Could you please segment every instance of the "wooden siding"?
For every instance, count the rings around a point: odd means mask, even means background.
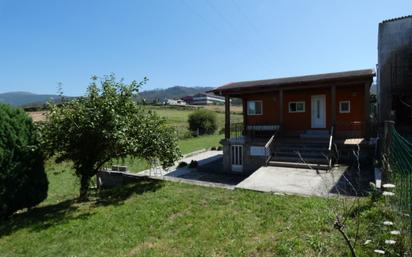
[[[244,109],[244,113],[246,113],[246,123],[250,125],[255,124],[279,124],[279,96],[278,92],[269,92],[271,93],[261,94],[246,95],[243,99]],[[262,108],[263,112],[262,115],[247,115],[247,101],[251,100],[262,101]]]
[[[283,127],[288,130],[304,130],[311,129],[311,95],[325,95],[326,97],[325,101],[326,113],[326,128],[329,128],[331,125],[331,99],[330,95],[331,93],[330,88],[326,88],[322,89],[302,90],[284,91],[284,118]],[[299,113],[289,113],[289,107],[288,109],[289,102],[293,102],[296,101],[305,101],[305,112]]]
[[[330,128],[332,124],[332,110],[331,87],[316,88],[293,90],[284,90],[283,103],[283,128],[289,130],[306,130],[311,129],[311,97],[314,95],[325,95],[326,129]],[[336,86],[336,114],[337,132],[352,130],[359,130],[359,134],[362,134],[363,126],[365,122],[364,108],[364,83],[360,83],[355,85]],[[280,118],[279,112],[280,108],[280,101],[278,91],[256,94],[248,94],[242,96],[245,114],[247,101],[252,100],[257,100],[262,101],[263,115],[244,115],[246,125],[255,124],[280,124]],[[299,113],[289,113],[288,103],[292,101],[305,101],[305,112]],[[339,113],[339,101],[350,101],[350,113]],[[363,124],[360,126],[353,126],[352,123]]]

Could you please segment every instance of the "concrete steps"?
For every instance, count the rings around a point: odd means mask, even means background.
[[[306,169],[311,168],[319,170],[325,170],[329,169],[329,152],[328,148],[329,142],[329,132],[325,130],[308,130],[299,136],[291,137],[281,137],[272,150],[272,155],[271,159],[268,163],[269,166],[285,167],[302,168]]]
[[[275,161],[271,161],[267,164],[270,166],[277,167],[285,167],[296,168],[307,169],[324,170],[328,170],[329,168],[329,166],[324,164],[304,163],[288,162]]]
[[[304,157],[303,155],[301,159],[299,156],[274,156],[271,160],[275,161],[286,162],[304,163],[323,164],[328,164],[328,159],[322,156],[322,157],[317,156],[313,157]]]
[[[306,130],[304,133],[300,134],[300,138],[309,139],[328,139],[329,137],[329,131],[327,130]]]
[[[297,151],[299,152],[293,151],[277,151],[273,153],[274,158],[275,157],[279,157],[283,156],[288,157],[297,157],[301,156],[303,158],[317,158],[322,157],[324,158],[328,156],[328,151],[322,151],[318,152],[310,151]]]

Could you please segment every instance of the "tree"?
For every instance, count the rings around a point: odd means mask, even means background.
[[[189,115],[188,122],[190,131],[195,131],[202,135],[203,134],[212,134],[216,131],[217,127],[217,124],[216,113],[212,111],[205,109],[198,109]]]
[[[0,104],[0,200],[0,217],[6,217],[18,210],[25,208],[30,208],[40,203],[47,197],[48,183],[44,168],[44,156],[41,150],[38,139],[37,132],[32,121],[22,109],[16,109],[4,104]]]
[[[157,158],[164,167],[172,165],[180,156],[180,151],[177,145],[177,138],[174,129],[166,125],[165,121],[153,112],[147,110],[138,105],[134,100],[137,96],[139,87],[146,82],[146,78],[140,83],[134,81],[126,85],[123,80],[117,81],[113,74],[100,79],[92,76],[92,81],[87,90],[87,95],[58,105],[51,105],[46,122],[43,126],[43,142],[49,155],[56,155],[56,162],[68,160],[73,162],[76,175],[80,177],[80,201],[87,200],[87,194],[90,180],[105,163],[115,158],[122,158],[127,156],[140,157],[146,159]]]

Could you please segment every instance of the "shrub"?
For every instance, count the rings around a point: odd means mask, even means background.
[[[193,136],[192,132],[191,132],[186,129],[183,131],[178,131],[178,138],[181,139],[185,139],[192,138]]]
[[[223,147],[222,146],[218,146],[217,149],[217,150],[221,151],[219,150],[223,150]]]
[[[217,122],[216,113],[212,111],[205,109],[199,109],[190,114],[188,119],[189,127],[190,130],[199,134],[199,135],[208,134],[212,134],[216,131],[217,127]]]
[[[23,110],[18,109],[14,109],[7,105],[0,104],[0,200],[0,217],[6,217],[23,208],[30,208],[40,203],[47,197],[48,183],[44,168],[44,157],[40,148],[35,128],[32,121]]]
[[[185,162],[183,161],[178,164],[178,168],[186,167],[188,164]]]
[[[188,167],[191,168],[197,168],[198,166],[198,162],[196,160],[192,160],[189,165]]]

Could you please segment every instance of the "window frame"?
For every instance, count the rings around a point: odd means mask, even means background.
[[[305,105],[306,105],[305,101],[289,101],[288,104],[288,112],[291,113],[305,113],[306,109]],[[291,104],[296,104],[296,110],[294,111],[291,110]],[[303,110],[298,110],[297,106],[298,104],[302,104],[303,106]]]
[[[263,115],[263,101],[261,100],[248,100],[246,104],[247,114],[249,116],[256,116]],[[249,104],[250,102],[254,102],[256,107],[256,102],[257,103],[260,103],[261,106],[260,113],[250,113],[249,110]],[[255,112],[256,110],[256,109],[255,107]]]
[[[351,111],[351,101],[349,100],[345,100],[343,101],[339,101],[339,113],[350,113]],[[347,103],[348,105],[348,110],[342,110],[342,105],[343,103]]]

